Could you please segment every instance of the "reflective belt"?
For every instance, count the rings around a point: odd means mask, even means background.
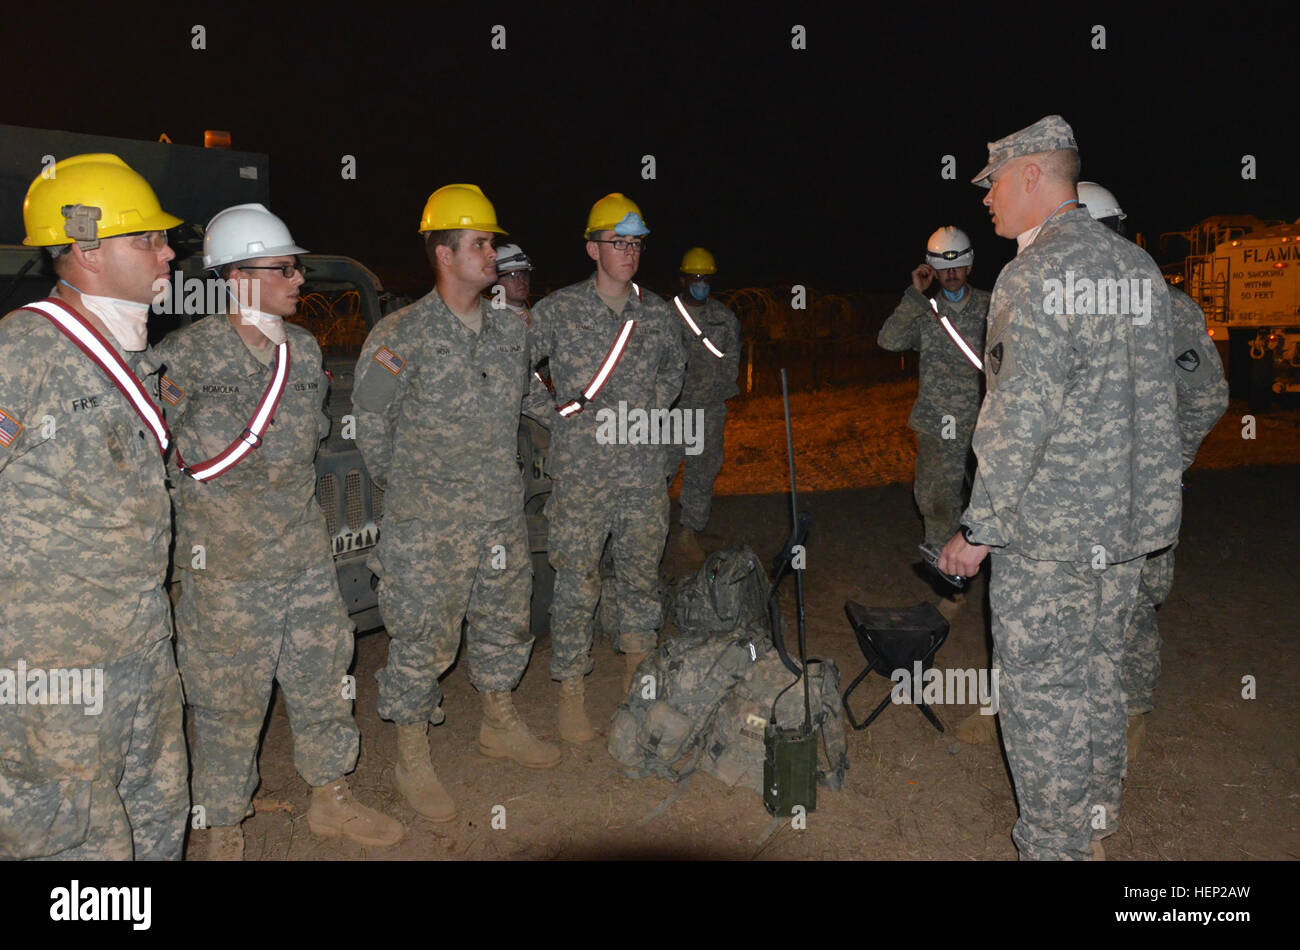
[[[930,304],[944,329],[977,370],[983,371],[983,363],[960,334],[951,324],[947,317],[939,314],[937,303],[934,298],[930,298]]]
[[[207,461],[191,465],[185,463],[177,446],[176,459],[180,471],[201,482],[214,479],[237,464],[250,452],[261,445],[262,437],[271,420],[286,387],[290,361],[288,341],[278,344],[274,372],[266,390],[262,396],[248,424],[239,437],[220,453]]]
[[[724,358],[724,353],[718,349],[702,331],[691,317],[678,296],[674,296],[673,300],[679,312],[693,333],[716,358]]]
[[[597,372],[580,396],[556,408],[559,415],[566,418],[583,411],[584,406],[599,392],[616,366],[624,351],[634,329],[635,319],[629,319],[624,324],[618,336]],[[641,290],[637,284],[633,283],[631,285],[641,300]]]
[[[165,454],[171,443],[170,433],[160,410],[152,401],[135,375],[104,337],[74,309],[64,302],[55,298],[47,298],[20,308],[40,313],[49,319],[104,372],[132,406],[154,435],[161,454]]]

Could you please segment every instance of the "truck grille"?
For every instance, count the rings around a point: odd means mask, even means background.
[[[367,479],[362,471],[354,469],[343,474],[343,497],[339,498],[338,476],[332,472],[327,472],[319,476],[317,487],[317,499],[325,516],[327,529],[331,538],[338,536],[341,532],[358,532],[371,523],[377,524],[382,520],[384,491],[373,483],[369,484],[371,507],[369,515],[366,508],[364,491]]]
[[[339,520],[336,493],[337,489],[335,476],[331,473],[326,473],[319,478],[317,490],[317,500],[325,516],[328,534],[332,538],[338,534]]]

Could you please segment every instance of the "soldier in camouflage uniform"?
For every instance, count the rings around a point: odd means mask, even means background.
[[[908,423],[918,438],[913,495],[923,518],[925,542],[941,548],[958,528],[965,500],[964,486],[970,453],[970,445],[983,393],[983,376],[941,325],[938,316],[943,315],[975,352],[983,351],[989,294],[966,283],[973,265],[974,249],[967,235],[955,227],[942,227],[928,238],[925,260],[912,273],[912,284],[878,334],[878,344],[887,351],[919,350],[918,393]],[[939,603],[942,614],[951,618],[964,602],[964,594],[949,594]],[[936,278],[941,292],[932,298],[925,294]]]
[[[156,283],[165,287],[173,254],[165,230],[182,222],[162,210],[149,184],[114,155],[98,154],[68,157],[31,183],[24,208],[27,245],[48,248],[59,280],[49,299],[8,314],[0,324],[0,492],[5,512],[0,564],[0,679],[18,668],[102,672],[99,712],[83,693],[83,703],[11,705],[17,698],[0,690],[0,858],[180,860],[189,805],[180,684],[172,651],[170,605],[164,587],[171,532],[163,450],[169,443],[160,414],[139,383],[147,354],[147,318]],[[57,314],[101,341],[103,358],[133,375],[123,389],[46,314]]]
[[[209,479],[173,474],[176,527],[175,563],[183,579],[176,617],[178,659],[194,729],[192,804],[203,809],[203,827],[196,821],[197,852],[215,860],[241,860],[243,855],[242,823],[258,783],[258,745],[274,683],[279,681],[293,728],[295,766],[313,790],[307,825],[313,832],[370,846],[395,845],[405,833],[401,824],[355,800],[345,776],[355,768],[360,746],[348,673],[354,654],[353,627],[340,594],[324,517],[315,496],[315,456],[331,425],[322,408],[328,389],[320,348],[309,330],[282,320],[295,311],[303,275],[294,255],[301,253],[282,221],[257,204],[231,207],[215,215],[205,231],[204,265],[227,281],[228,313],[210,316],[171,334],[157,348],[159,394],[177,441],[176,457],[203,478],[204,461],[216,458],[245,432],[269,388],[280,379],[280,361],[287,356],[288,370],[274,414],[256,449]]]
[[[1071,129],[1059,116],[1051,116],[990,145],[990,161],[974,182],[992,181],[986,199],[998,235],[1016,238],[1021,252],[1000,274],[992,295],[985,356],[987,392],[973,440],[979,466],[962,530],[943,548],[939,568],[970,577],[992,549],[992,633],[1000,669],[1000,713],[1003,737],[1020,811],[1012,836],[1023,859],[1083,859],[1104,856],[1099,840],[1116,830],[1125,762],[1125,710],[1121,675],[1124,634],[1135,605],[1145,556],[1174,542],[1181,512],[1181,456],[1176,410],[1170,302],[1159,269],[1145,252],[1116,235],[1077,207],[1078,153]],[[1106,293],[1101,281],[1123,282],[1132,297]]]
[[[475,185],[448,185],[429,197],[420,227],[436,277],[436,289],[418,301],[384,318],[370,332],[357,365],[353,395],[358,444],[370,475],[386,492],[381,539],[368,564],[380,578],[379,605],[391,640],[387,665],[380,673],[379,715],[398,724],[397,786],[416,811],[436,822],[455,818],[455,805],[433,771],[426,732],[428,722],[442,722],[440,676],[455,662],[465,621],[471,683],[483,694],[484,714],[479,751],[533,768],[552,768],[562,758],[558,747],[536,739],[516,714],[510,694],[522,677],[532,649],[528,620],[532,571],[523,506],[523,483],[516,450],[519,415],[529,376],[525,324],[512,309],[490,307],[479,294],[498,280],[491,233],[503,234],[491,203]]]
[[[677,318],[662,299],[631,282],[640,262],[643,236],[650,233],[635,203],[615,192],[595,203],[586,222],[587,254],[598,265],[593,277],[547,295],[534,309],[529,338],[532,365],[547,357],[556,395],[550,460],[555,485],[545,508],[549,524],[549,559],[556,572],[552,611],[552,677],[560,681],[559,731],[565,741],[586,743],[597,736],[584,710],[584,677],[588,671],[595,609],[600,595],[599,561],[607,538],[611,539],[620,632],[615,646],[625,654],[627,679],[656,643],[664,613],[658,569],[667,534],[669,505],[664,474],[666,449],[658,435],[633,429],[631,412],[669,409],[681,390],[685,364]],[[616,432],[619,413],[628,422],[623,434]]]
[[[680,529],[676,544],[696,568],[705,555],[695,534],[706,529],[712,500],[714,482],[723,465],[726,401],[739,393],[737,381],[741,342],[739,322],[732,310],[710,295],[712,276],[716,275],[716,261],[705,248],[695,247],[684,253],[678,278],[682,290],[672,301],[680,319],[681,342],[686,358],[685,380],[676,405],[687,413],[702,412],[704,424],[699,454],[688,455],[684,444],[674,443],[667,448],[669,485],[685,460],[680,499]]]
[[[1228,406],[1228,387],[1218,352],[1206,329],[1205,315],[1192,299],[1175,287],[1170,287],[1174,336],[1174,354],[1177,403],[1183,470],[1190,468],[1200,444],[1221,417]],[[1145,732],[1145,714],[1155,707],[1154,690],[1159,679],[1161,638],[1158,627],[1157,610],[1167,597],[1173,583],[1174,551],[1172,547],[1148,555],[1143,565],[1137,603],[1125,635],[1124,660],[1121,671],[1128,717],[1127,758],[1132,763],[1140,750]],[[1079,182],[1079,197],[1092,216],[1122,236],[1125,232],[1122,221],[1127,217],[1110,191],[1093,182]]]

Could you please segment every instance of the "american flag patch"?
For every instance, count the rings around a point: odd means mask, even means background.
[[[386,346],[382,346],[373,359],[390,372],[395,375],[399,374],[402,370],[404,366],[404,360]]]
[[[159,386],[160,396],[171,405],[176,406],[185,395],[185,391],[164,375],[161,378]]]
[[[2,410],[0,410],[0,445],[7,447],[11,446],[14,441],[25,427]]]

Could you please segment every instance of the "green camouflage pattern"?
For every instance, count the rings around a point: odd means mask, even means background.
[[[669,501],[661,479],[656,487],[620,489],[616,487],[594,486],[575,481],[557,481],[546,503],[545,514],[549,523],[548,560],[556,572],[551,609],[552,678],[562,680],[586,674],[593,637],[595,612],[601,597],[600,561],[608,538],[615,570],[611,583],[618,624],[614,647],[625,654],[653,650],[663,624],[664,606],[659,567],[668,531]]]
[[[1044,223],[1035,241],[1001,271],[993,293],[984,361],[987,389],[972,442],[978,463],[970,504],[962,519],[975,540],[1040,560],[1091,561],[1099,545],[1110,563],[1135,559],[1174,542],[1181,515],[1181,453],[1177,417],[1169,295],[1158,268],[1145,252],[1092,219],[1086,210],[1072,209]],[[1125,315],[1045,313],[1045,281],[1075,279],[1149,279],[1151,312],[1142,325]]]
[[[77,705],[8,705],[0,718],[0,857],[180,859],[188,805],[180,688],[171,648],[170,607],[163,589],[170,536],[170,510],[162,455],[137,413],[101,370],[42,314],[17,310],[0,321],[0,409],[9,420],[0,447],[0,495],[6,510],[0,580],[8,594],[0,610],[0,667],[102,669],[103,709],[93,716]],[[148,353],[124,353],[110,337],[109,342],[138,374]]]
[[[289,376],[272,422],[266,429],[261,445],[217,477],[202,483],[175,471],[175,453],[171,455],[176,513],[175,564],[180,571],[194,571],[194,546],[202,545],[205,575],[212,578],[255,581],[301,574],[331,552],[325,519],[317,500],[314,461],[321,441],[329,434],[330,418],[323,410],[329,384],[323,368],[321,350],[309,330],[285,322],[290,354]],[[255,358],[225,315],[212,315],[168,335],[155,350],[157,402],[165,411],[181,456],[192,466],[220,454],[244,431],[275,371]],[[251,533],[264,540],[250,545]]]
[[[965,497],[965,480],[970,454],[969,441],[949,440],[917,431],[917,454],[914,482],[914,498],[923,519],[925,541],[941,548],[959,530]]]
[[[553,437],[548,464],[557,483],[576,479],[588,485],[642,489],[665,488],[660,473],[666,469],[664,445],[604,445],[597,441],[598,415],[603,408],[617,412],[621,401],[628,410],[668,409],[681,392],[686,365],[679,326],[683,322],[666,301],[644,288],[630,293],[622,315],[614,314],[597,295],[593,277],[553,292],[534,305],[529,333],[530,366],[547,357],[556,392],[555,403],[559,406],[582,394],[597,372],[627,319],[637,322],[619,362],[595,398],[586,404],[583,411],[565,418],[553,412],[548,424]]]
[[[231,580],[195,571],[184,578],[176,610],[177,656],[193,726],[192,802],[203,809],[207,827],[235,825],[245,816],[259,780],[257,763],[259,741],[275,681],[279,684],[287,708],[293,736],[295,768],[309,785],[322,786],[352,771],[359,752],[359,731],[352,714],[353,687],[346,690],[344,680],[354,656],[353,627],[342,600],[332,559],[327,550],[318,552],[315,565],[296,575],[274,574],[261,581]]]
[[[367,563],[380,579],[377,598],[390,638],[388,665],[378,673],[380,715],[401,725],[429,721],[442,700],[439,678],[454,662],[465,622],[471,681],[479,691],[510,691],[521,678],[533,645],[528,629],[532,570],[523,507],[524,485],[518,455],[519,416],[529,377],[525,324],[514,311],[480,302],[481,330],[475,335],[450,311],[436,289],[422,299],[382,319],[370,333],[357,365],[353,397],[359,447],[371,476],[385,489],[385,514],[379,543]]]
[[[380,578],[378,601],[390,638],[387,665],[377,673],[380,717],[401,724],[438,720],[442,694],[438,679],[456,660],[464,622],[470,681],[479,692],[510,692],[521,679],[533,647],[528,623],[532,568],[522,507],[511,516],[486,526],[456,521],[415,520],[401,524],[402,547],[392,544],[366,562]]]
[[[909,428],[936,438],[941,437],[945,425],[944,416],[952,415],[954,423],[954,443],[968,447],[978,417],[983,391],[983,377],[944,330],[930,305],[930,298],[909,285],[897,307],[881,327],[877,341],[882,348],[893,352],[918,351],[918,394],[908,421]],[[934,298],[941,312],[977,354],[983,350],[990,297],[990,293],[967,285],[971,291],[964,301],[954,305],[941,292]]]
[[[1125,631],[1135,602],[1143,564],[1141,558],[1095,570],[1089,563],[1038,560],[993,550],[991,573],[992,632],[999,678],[1000,726],[1020,813],[1011,835],[1023,860],[1092,860],[1091,842],[1113,833],[1118,827],[1122,782],[1126,766],[1126,710],[1120,671]]]
[[[667,536],[669,505],[665,480],[667,446],[652,444],[601,444],[597,439],[600,411],[668,409],[680,393],[685,370],[677,317],[665,301],[648,290],[630,291],[622,315],[616,314],[597,296],[594,276],[545,296],[534,308],[528,335],[530,366],[547,357],[558,406],[582,394],[597,373],[626,320],[635,319],[635,327],[616,367],[583,411],[566,418],[553,411],[546,422],[552,435],[548,463],[555,485],[544,510],[549,524],[548,558],[556,573],[551,611],[552,650],[551,675],[558,680],[583,675],[587,669],[600,586],[599,564],[607,539],[611,544],[619,630],[615,646],[626,653],[653,649],[664,617],[658,566]]]
[[[724,462],[724,447],[726,408],[724,401],[701,407],[703,415],[703,429],[701,451],[698,455],[687,455],[683,444],[670,444],[667,449],[667,479],[670,486],[679,469],[683,467],[679,520],[682,525],[695,531],[702,531],[706,529],[711,511],[714,484]],[[679,400],[679,404],[686,412],[694,409]]]
[[[1170,292],[1174,322],[1174,348],[1176,370],[1177,414],[1182,446],[1182,464],[1185,469],[1191,466],[1201,443],[1222,416],[1228,405],[1228,386],[1217,350],[1207,332],[1204,314],[1191,298],[1175,287]],[[1174,549],[1169,549],[1148,556],[1144,564],[1138,599],[1131,622],[1126,632],[1123,680],[1129,715],[1140,715],[1155,709],[1155,691],[1161,671],[1160,655],[1161,643],[1157,613],[1172,588],[1174,567]]]
[[[782,728],[800,728],[804,721],[803,684],[793,685],[797,680],[775,651],[761,657],[729,694],[712,723],[699,768],[728,786],[746,786],[761,795],[763,791],[764,734],[776,702],[775,726]],[[817,777],[820,786],[840,790],[848,767],[847,740],[839,689],[840,675],[834,660],[810,660],[808,687],[813,729],[818,734],[819,758]]]
[[[738,379],[742,340],[739,322],[733,311],[719,300],[710,296],[698,307],[691,306],[689,295],[678,294],[682,304],[705,336],[724,354],[722,358],[715,356],[691,330],[670,299],[667,303],[680,329],[681,345],[685,360],[685,374],[677,405],[707,408],[724,402],[739,393]]]
[[[744,632],[705,640],[670,638],[644,659],[634,674],[629,692],[613,714],[606,744],[610,755],[625,768],[630,777],[657,776],[677,780],[690,774],[699,762],[714,719],[730,692],[770,647],[770,642]]]

